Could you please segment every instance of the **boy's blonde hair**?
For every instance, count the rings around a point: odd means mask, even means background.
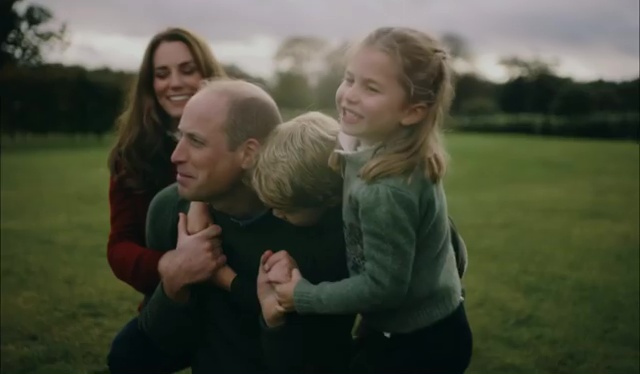
[[[340,127],[333,118],[318,112],[309,112],[296,117],[276,127],[270,135],[259,153],[252,175],[252,185],[259,197],[266,205],[280,209],[303,208],[319,208],[340,204],[342,197],[342,177],[328,165],[328,160],[335,148]]]
[[[398,79],[405,92],[405,104],[424,103],[427,107],[426,115],[423,120],[411,126],[403,126],[401,131],[393,138],[386,141],[380,151],[360,170],[360,177],[368,181],[389,176],[410,175],[417,168],[421,168],[427,177],[434,182],[440,181],[446,172],[447,162],[447,155],[441,140],[441,129],[446,118],[454,95],[452,80],[452,72],[447,54],[437,41],[428,35],[414,29],[398,27],[375,29],[357,47],[373,47],[389,55],[396,63],[400,72]],[[332,166],[339,168],[340,161],[338,156],[332,156]]]

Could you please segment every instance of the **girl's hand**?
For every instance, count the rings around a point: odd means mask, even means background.
[[[275,284],[275,290],[277,298],[278,304],[282,311],[286,312],[290,312],[295,311],[294,294],[295,287],[302,278],[301,274],[297,268],[293,268],[291,272],[291,277],[290,281],[285,283]]]

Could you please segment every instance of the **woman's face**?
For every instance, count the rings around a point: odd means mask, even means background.
[[[188,48],[183,42],[177,41],[164,41],[159,44],[153,56],[153,83],[154,91],[157,101],[164,111],[174,120],[179,120],[182,115],[185,104],[198,90],[203,77],[201,73],[198,69],[193,57]]]

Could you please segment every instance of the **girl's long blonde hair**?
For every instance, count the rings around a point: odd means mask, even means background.
[[[410,176],[417,168],[422,169],[426,176],[435,183],[441,180],[446,172],[448,156],[443,145],[441,132],[454,95],[452,80],[452,71],[445,51],[436,40],[426,34],[410,28],[397,28],[380,28],[372,32],[360,43],[358,47],[374,47],[387,54],[397,63],[400,71],[399,81],[405,92],[407,105],[422,103],[427,105],[426,117],[412,126],[402,126],[401,130],[392,138],[386,141],[360,171],[360,177],[366,181],[392,176]],[[337,156],[333,156],[331,161],[332,165],[337,166]]]

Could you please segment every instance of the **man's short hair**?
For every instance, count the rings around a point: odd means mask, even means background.
[[[330,117],[318,112],[310,112],[296,117],[278,126],[267,139],[258,156],[252,175],[252,184],[257,194],[266,205],[280,209],[303,208],[318,208],[340,204],[342,197],[342,177],[328,165],[329,157],[335,148],[340,127],[337,122]]]
[[[224,94],[228,102],[228,108],[225,128],[228,140],[228,146],[230,150],[234,150],[245,141],[251,138],[255,139],[262,143],[273,130],[283,121],[277,105],[271,96],[263,89],[255,84],[244,81],[227,78],[213,78],[202,81],[201,90],[208,90]]]

